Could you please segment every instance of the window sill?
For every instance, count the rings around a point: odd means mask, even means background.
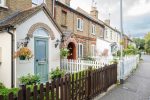
[[[80,29],[79,29],[76,30],[82,32],[84,31]]]
[[[0,8],[8,9],[8,7],[6,6],[0,5]]]
[[[90,34],[95,36],[96,34],[97,33],[92,33]]]
[[[68,27],[65,25],[61,25],[61,27],[66,28]]]

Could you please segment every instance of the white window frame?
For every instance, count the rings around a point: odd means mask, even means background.
[[[36,1],[36,2],[33,2],[33,0],[32,0],[32,5],[33,7],[42,4]],[[43,1],[43,3],[46,3],[45,0],[42,0]],[[39,1],[39,0],[38,0]]]
[[[1,1],[0,4],[1,7],[6,7],[6,0],[0,0]]]
[[[83,58],[83,44],[82,43],[78,43],[78,58]],[[80,46],[82,46],[82,50],[79,49],[81,49]],[[81,52],[80,53],[80,51],[81,51]]]
[[[93,23],[91,29],[91,34],[95,35],[96,33],[96,27]]]
[[[84,28],[83,23],[84,25],[83,19],[79,18],[77,18],[77,30],[82,31],[83,31],[83,26]]]
[[[91,46],[91,57],[95,57],[96,56],[96,52],[95,51],[96,47],[93,43]]]

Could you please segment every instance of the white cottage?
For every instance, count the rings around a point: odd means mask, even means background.
[[[4,20],[0,22],[0,81],[3,82],[6,87],[17,87],[19,83],[18,80],[21,76],[27,75],[28,73],[41,75],[40,76],[42,82],[48,81],[48,73],[53,69],[60,66],[60,49],[58,45],[58,44],[61,39],[61,31],[53,19],[49,11],[46,6],[43,3],[42,5],[22,11],[16,13],[8,17]],[[29,60],[25,60],[15,59],[13,58],[14,52],[16,52],[21,43],[26,41],[27,44],[28,42],[28,48],[30,48],[33,54],[33,58]]]

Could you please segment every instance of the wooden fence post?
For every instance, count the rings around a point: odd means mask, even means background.
[[[3,95],[0,95],[0,100],[4,100],[4,99]]]
[[[88,70],[88,85],[87,83],[88,87],[88,90],[87,88],[88,94],[87,100],[88,99],[89,100],[91,97],[91,75],[92,67],[89,67]]]
[[[26,85],[21,85],[23,97],[23,100],[26,100]]]

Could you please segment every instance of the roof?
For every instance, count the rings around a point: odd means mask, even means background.
[[[104,26],[104,24],[100,21],[99,21],[96,19],[86,14],[79,10],[76,10],[67,5],[60,2],[61,1],[56,1],[55,5],[56,4],[62,6],[65,8],[66,8],[72,11],[73,12],[78,14],[96,23],[102,26],[103,28]]]
[[[48,16],[52,19],[53,22],[61,33],[63,32],[61,30],[53,18],[50,12],[46,6],[45,4],[41,4],[41,5],[34,7],[21,11],[19,11],[0,21],[0,29],[1,29],[14,26],[26,20],[34,15],[38,12],[42,10],[44,10]]]
[[[94,18],[88,13],[79,7],[78,6],[76,10],[79,11],[79,12],[84,14],[94,20],[95,20],[100,23],[106,26],[119,33],[122,33],[116,29],[115,29],[109,25],[108,25],[104,22],[101,20]]]

